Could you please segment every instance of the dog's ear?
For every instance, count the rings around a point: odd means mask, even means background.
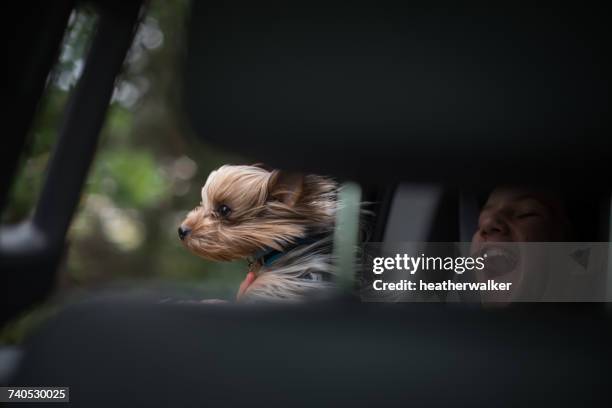
[[[304,176],[298,173],[289,173],[278,170],[272,170],[268,185],[268,199],[279,201],[291,207],[295,206],[302,194],[304,185]]]

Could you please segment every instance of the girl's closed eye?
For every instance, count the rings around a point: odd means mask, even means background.
[[[526,219],[536,217],[540,217],[541,215],[539,212],[535,211],[524,211],[517,213],[516,217],[519,219]]]

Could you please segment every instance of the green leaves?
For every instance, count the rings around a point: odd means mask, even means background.
[[[95,193],[109,196],[118,206],[128,208],[138,208],[142,210],[155,205],[160,201],[169,198],[170,190],[170,184],[164,175],[161,168],[156,162],[151,152],[143,149],[123,149],[121,150],[103,150],[97,159],[90,178],[89,193]]]

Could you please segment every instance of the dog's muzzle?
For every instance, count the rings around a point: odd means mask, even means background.
[[[182,225],[178,227],[178,234],[180,239],[183,240],[188,236],[191,231],[191,229]]]

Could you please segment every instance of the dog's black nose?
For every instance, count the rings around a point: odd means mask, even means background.
[[[178,234],[180,239],[183,240],[191,231],[191,229],[182,225],[178,227]]]

